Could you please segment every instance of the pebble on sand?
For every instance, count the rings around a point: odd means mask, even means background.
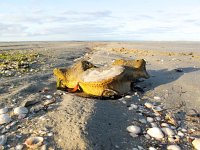
[[[155,101],[156,100],[160,100],[161,98],[158,96],[154,96]]]
[[[1,114],[0,117],[0,125],[8,123],[12,120],[10,116],[7,114]]]
[[[147,117],[147,122],[152,123],[154,120],[152,117]]]
[[[168,147],[167,145],[167,150],[181,150],[181,148],[177,145],[169,145]]]
[[[24,146],[22,145],[17,145],[15,148],[15,150],[22,150]]]
[[[198,150],[200,150],[200,138],[197,138],[193,140],[192,143],[195,149],[196,148]]]
[[[164,135],[161,130],[161,129],[157,127],[154,127],[149,129],[148,128],[147,132],[150,136],[158,140],[162,139],[164,136]]]
[[[5,143],[6,145],[7,140],[7,136],[5,135],[1,135],[0,138],[0,146],[3,146]],[[0,148],[1,148],[2,147],[0,147]]]
[[[151,109],[155,106],[154,105],[150,103],[146,102],[144,105],[148,108]]]
[[[140,127],[133,125],[131,125],[127,127],[127,131],[134,134],[139,134],[141,131]]]
[[[14,114],[16,115],[27,114],[28,113],[28,109],[26,107],[20,106],[21,107],[16,107],[14,110]]]
[[[25,143],[24,143],[27,147],[32,149],[36,149],[43,144],[44,138],[42,137],[31,137],[27,139],[26,139]]]
[[[153,147],[149,147],[149,150],[157,150],[157,149]]]
[[[4,114],[8,112],[8,108],[7,107],[3,107],[5,108],[0,109],[0,114]]]
[[[162,130],[167,136],[171,136],[175,135],[174,131],[172,129],[165,127],[167,128],[162,128]]]

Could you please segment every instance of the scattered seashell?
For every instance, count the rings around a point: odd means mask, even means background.
[[[161,98],[158,96],[154,96],[155,101],[156,100],[160,100]]]
[[[0,149],[1,147],[2,146],[7,142],[7,136],[5,135],[1,135],[0,138]]]
[[[192,133],[196,131],[195,129],[190,129],[190,133]]]
[[[127,127],[127,131],[135,134],[139,134],[141,131],[140,127],[132,125],[131,125]]]
[[[134,138],[137,137],[138,137],[138,135],[134,133],[130,133],[130,136]]]
[[[7,107],[3,107],[5,108],[0,109],[0,114],[4,114],[8,112],[8,108]]]
[[[145,124],[147,123],[146,119],[142,118],[143,119],[139,119],[139,122]]]
[[[170,126],[171,129],[175,130],[177,128],[174,126]]]
[[[176,135],[174,136],[168,137],[168,141],[172,143],[176,143],[180,141],[180,137]]]
[[[171,127],[166,123],[162,123],[161,126],[164,127]]]
[[[138,149],[141,150],[145,150],[142,146],[138,146]]]
[[[11,123],[11,117],[7,114],[1,114],[0,117],[0,125],[9,123],[10,121]]]
[[[147,122],[152,123],[154,120],[152,117],[147,117]]]
[[[155,106],[154,105],[150,103],[146,102],[144,105],[148,108],[151,109]]]
[[[29,148],[34,149],[36,149],[43,144],[44,138],[42,137],[31,137],[27,139],[24,144]]]
[[[181,137],[184,137],[184,133],[183,133],[180,131],[179,130],[177,134]]]
[[[53,136],[53,133],[51,132],[46,135],[50,137]]]
[[[157,122],[158,121],[161,121],[161,118],[160,117],[156,117]]]
[[[17,145],[15,148],[15,150],[22,150],[24,146],[20,144],[21,145]]]
[[[177,122],[175,116],[170,112],[169,112],[165,115],[165,120],[166,118],[167,122],[175,126],[177,126]]]
[[[155,123],[153,121],[151,124],[152,129],[154,127],[155,127],[159,126]]]
[[[27,114],[19,114],[18,119],[20,120],[25,118]]]
[[[46,144],[45,144],[41,146],[40,150],[48,150],[48,149]],[[52,150],[50,147],[49,150]]]
[[[154,127],[149,129],[148,128],[147,132],[150,136],[158,140],[162,139],[164,136],[164,135],[161,130],[161,129],[157,127]]]
[[[164,110],[160,107],[158,106],[156,107],[154,107],[152,108],[154,112],[159,112]]]
[[[51,95],[47,95],[45,96],[47,99],[51,99],[53,97]]]
[[[151,139],[151,137],[147,134],[144,135],[146,139]]]
[[[16,115],[27,114],[28,113],[28,109],[25,107],[21,106],[14,109],[14,114]]]
[[[167,136],[171,136],[175,135],[174,131],[172,129],[165,127],[167,128],[162,128],[162,130]]]
[[[180,130],[183,132],[187,132],[187,130],[183,128],[183,129]]]
[[[130,107],[134,109],[137,109],[139,107],[137,105],[133,104],[131,104]]]
[[[195,149],[200,150],[200,138],[197,138],[193,140],[192,143]]]
[[[21,135],[16,135],[17,138],[21,138],[23,136]]]
[[[56,102],[56,101],[53,97],[53,99],[46,100],[44,103],[45,106],[49,105]]]
[[[7,130],[9,129],[3,128],[1,132],[3,134],[4,134],[9,131]]]
[[[167,150],[181,150],[181,148],[177,145],[169,145],[168,147],[167,145]]]
[[[153,147],[149,147],[149,150],[157,150],[157,149]]]
[[[129,95],[126,95],[125,98],[127,99],[131,99],[133,97]]]
[[[44,135],[48,133],[48,131],[44,130],[40,130],[39,133],[40,135]]]

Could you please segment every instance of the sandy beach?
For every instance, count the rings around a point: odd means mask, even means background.
[[[135,148],[140,149],[148,149],[150,146],[158,149],[166,149],[168,145],[175,143],[185,150],[189,150],[193,149],[191,141],[194,137],[200,138],[200,69],[200,42],[2,42],[0,45],[0,53],[5,53],[20,52],[26,55],[33,52],[38,54],[34,61],[32,70],[27,72],[19,74],[16,73],[9,76],[2,74],[0,77],[0,109],[7,107],[9,116],[13,119],[9,123],[0,125],[0,132],[7,137],[6,143],[2,147],[5,149],[13,149],[20,145],[25,149],[27,149],[24,143],[27,138],[31,136],[40,136],[45,139],[40,149],[59,150],[84,150],[88,149],[99,150],[112,150],[116,149],[123,150],[127,150]],[[151,77],[148,79],[142,79],[136,83],[137,89],[128,93],[123,98],[116,100],[101,100],[81,97],[62,91],[56,89],[56,80],[53,74],[53,69],[59,67],[67,67],[81,59],[87,60],[98,66],[110,65],[112,61],[119,58],[130,60],[131,59],[145,59],[147,63],[146,68]],[[165,140],[162,141],[153,139],[147,135],[147,130],[153,125],[147,121],[147,117],[153,118],[155,124],[160,128],[162,123],[168,123],[160,116],[154,116],[154,113],[148,113],[150,110],[145,107],[146,102],[162,107],[164,113],[170,111],[179,125],[170,125],[176,134],[183,133],[179,141],[170,143],[165,135]],[[26,106],[29,112],[24,118],[20,118],[13,114],[13,109],[19,106]],[[141,129],[141,133],[136,137],[132,137],[126,129],[131,125],[138,125]],[[45,105],[43,104],[53,99],[52,103]],[[137,107],[131,108],[135,105]]]

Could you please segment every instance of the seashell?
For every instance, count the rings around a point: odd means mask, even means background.
[[[42,137],[31,137],[27,139],[26,139],[25,143],[24,143],[27,147],[32,149],[36,149],[43,144],[44,138]]]
[[[180,130],[183,132],[187,132],[187,130],[183,128],[183,129]]]
[[[56,102],[56,101],[53,97],[53,99],[46,100],[44,103],[45,106],[52,104]]]
[[[146,119],[142,118],[143,119],[139,119],[139,122],[145,124],[147,123]]]
[[[174,131],[172,129],[165,127],[167,128],[162,128],[162,130],[167,136],[171,136],[175,135]]]
[[[155,127],[157,127],[157,124],[154,122],[151,123],[152,128]]]
[[[151,139],[151,137],[147,134],[144,135],[146,139]]]
[[[127,131],[135,134],[139,134],[141,131],[140,127],[132,125],[131,125],[127,127]]]
[[[171,129],[175,130],[177,128],[174,126],[170,126]]]
[[[149,150],[157,150],[157,149],[153,147],[149,147]]]
[[[171,127],[166,123],[162,123],[161,126],[164,127]]]
[[[164,135],[161,130],[161,129],[157,127],[154,127],[149,129],[148,128],[147,132],[150,136],[158,140],[162,139],[164,136]]]
[[[152,123],[154,120],[152,117],[147,117],[147,122]]]
[[[160,107],[159,106],[151,108],[154,110],[152,111],[159,112],[163,110],[161,107]]]
[[[138,135],[134,133],[130,133],[130,136],[134,138],[137,137],[138,137]]]
[[[53,97],[51,95],[47,95],[45,96],[47,99],[51,99]]]
[[[154,105],[150,103],[146,102],[144,105],[148,108],[151,109],[155,106]]]
[[[179,130],[177,134],[181,137],[184,137],[184,133],[183,133],[180,131]]]
[[[161,121],[161,118],[160,117],[156,117],[157,122],[158,121]]]
[[[53,136],[53,133],[51,132],[46,135],[50,137]]]
[[[160,100],[161,98],[158,96],[154,96],[155,101],[156,100]]]
[[[25,107],[21,106],[14,109],[14,114],[16,115],[27,114],[28,113],[28,109]]]
[[[24,146],[20,144],[21,145],[17,145],[15,148],[15,150],[22,150]]]
[[[126,95],[125,98],[127,99],[131,99],[133,97],[129,95]]]
[[[138,149],[141,150],[145,150],[142,146],[138,146]]]
[[[8,112],[8,108],[7,107],[3,107],[5,108],[0,109],[0,114],[4,114]]]
[[[0,138],[0,149],[1,147],[2,146],[7,142],[7,136],[5,135],[1,135]]]
[[[168,147],[167,145],[167,150],[181,150],[181,148],[177,145],[169,145]]]
[[[168,141],[172,143],[175,143],[180,141],[180,137],[176,135],[174,136],[168,137]]]
[[[192,143],[195,149],[200,150],[200,138],[197,138],[193,140]]]
[[[26,114],[19,114],[18,119],[21,120],[19,119],[24,119],[26,116]]]
[[[0,117],[0,125],[9,123],[10,121],[11,123],[11,117],[7,114],[1,114]]]
[[[133,109],[137,109],[139,107],[137,105],[133,104],[131,104],[129,108]]]
[[[42,145],[40,150],[46,150],[51,149],[53,148],[48,148],[46,144]]]

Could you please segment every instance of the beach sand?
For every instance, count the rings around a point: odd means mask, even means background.
[[[67,149],[71,150],[78,149],[106,149],[132,149],[140,146],[146,149],[151,146],[164,150],[169,143],[162,143],[156,140],[150,140],[143,135],[151,124],[137,121],[148,117],[143,115],[140,110],[129,110],[130,105],[134,104],[140,107],[144,106],[145,102],[149,102],[157,105],[161,105],[168,111],[173,113],[179,123],[179,129],[187,129],[187,134],[196,137],[200,137],[200,120],[198,115],[200,111],[200,42],[6,42],[0,44],[0,53],[14,51],[35,52],[41,54],[37,60],[38,66],[35,72],[31,72],[9,77],[0,77],[0,108],[8,107],[11,118],[17,123],[7,130],[5,125],[1,125],[1,133],[7,135],[7,142],[4,146],[5,150],[13,148],[18,144],[23,144],[25,140],[30,136],[41,136],[45,138],[43,148],[54,149]],[[119,58],[130,59],[145,59],[147,63],[147,70],[151,77],[148,79],[141,80],[136,84],[139,88],[144,90],[144,92],[137,91],[128,93],[133,97],[131,99],[125,98],[118,100],[100,100],[80,97],[61,91],[56,90],[56,80],[53,74],[52,70],[57,67],[66,67],[83,58],[99,66],[109,65],[115,59]],[[25,119],[19,119],[12,115],[13,108],[24,105],[25,102],[35,100],[40,102],[28,107],[30,112]],[[131,137],[125,128],[132,124],[139,125],[142,129],[143,133],[135,138]],[[46,100],[46,95],[51,95],[57,101],[46,108],[42,107],[40,103]],[[191,143],[186,140],[186,134],[182,141],[177,144],[183,149],[192,149]],[[40,110],[35,113],[31,113],[34,108]],[[191,113],[196,117],[190,117]],[[166,121],[161,119],[160,123]],[[44,91],[45,88],[49,90]]]

